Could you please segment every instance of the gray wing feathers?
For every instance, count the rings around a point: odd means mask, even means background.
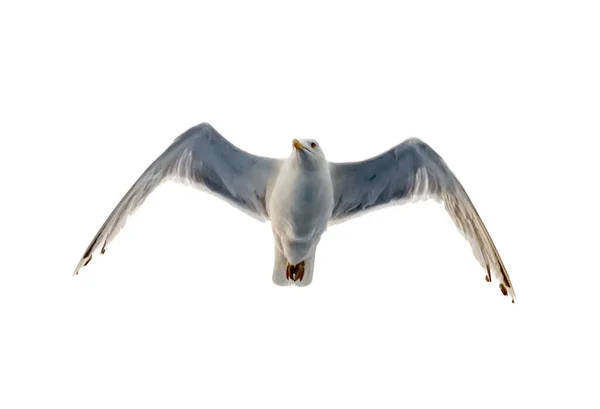
[[[75,269],[74,275],[92,259],[92,254],[99,248],[103,255],[106,246],[124,226],[128,216],[135,212],[154,189],[167,180],[172,180],[189,185],[216,195],[247,214],[261,221],[268,219],[265,202],[267,191],[267,186],[279,167],[279,160],[252,155],[237,148],[223,137],[209,124],[204,123],[190,129],[177,138],[142,174],[116,206],[95,236]]]
[[[332,216],[331,224],[335,224],[383,206],[403,203],[416,200],[431,199],[444,202],[445,208],[459,230],[471,245],[475,257],[486,270],[486,281],[490,282],[492,270],[500,283],[500,289],[504,295],[510,294],[514,303],[515,295],[509,276],[498,252],[484,224],[464,188],[441,157],[424,142],[416,138],[411,138],[382,154],[373,158],[360,162],[346,163],[331,163],[331,173],[334,186],[335,207]]]

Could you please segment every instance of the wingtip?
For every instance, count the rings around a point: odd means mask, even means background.
[[[88,265],[87,264],[91,261],[92,257],[90,254],[88,257],[83,257],[78,264],[73,274],[73,276],[77,276],[79,274],[79,270],[83,267]]]
[[[508,286],[508,290],[504,283],[500,283],[499,286],[499,287],[501,291],[504,296],[508,296],[510,293],[512,305],[513,303],[514,305],[515,301],[516,297],[514,291],[513,292],[512,286]]]

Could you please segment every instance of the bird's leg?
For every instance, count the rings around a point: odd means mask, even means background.
[[[302,281],[304,274],[304,272],[305,262],[303,261],[295,265],[290,265],[292,264],[287,263],[286,268],[286,279],[294,281],[294,282],[298,280]]]
[[[304,275],[305,267],[305,262],[303,261],[297,265],[297,267],[296,280],[293,280],[295,281],[297,280],[302,281]]]

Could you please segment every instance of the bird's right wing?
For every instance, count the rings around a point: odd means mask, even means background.
[[[471,245],[475,257],[486,270],[486,280],[490,283],[492,271],[500,283],[500,289],[504,295],[510,294],[514,303],[515,294],[508,274],[496,247],[487,229],[462,185],[441,157],[427,144],[416,138],[412,138],[375,157],[360,162],[330,163],[330,170],[333,184],[335,204],[330,224],[336,224],[387,205],[400,204],[411,201],[431,198],[437,201],[443,201],[446,209],[459,230]]]
[[[251,216],[261,221],[268,220],[266,205],[267,188],[276,175],[281,163],[279,159],[267,158],[253,155],[241,150],[225,139],[209,124],[203,123],[190,129],[181,135],[146,169],[117,205],[97,233],[80,260],[73,275],[77,275],[81,267],[87,265],[92,258],[92,254],[100,248],[103,255],[106,246],[117,234],[125,224],[127,217],[137,210],[152,191],[164,181],[172,179],[214,194]]]

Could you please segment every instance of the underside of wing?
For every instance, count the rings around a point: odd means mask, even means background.
[[[500,289],[505,296],[510,295],[514,303],[515,297],[513,287],[503,262],[489,233],[464,188],[441,157],[427,144],[416,138],[411,138],[382,154],[362,162],[342,163],[331,163],[330,169],[334,186],[335,207],[332,216],[331,224],[339,223],[382,207],[430,198],[444,203],[445,207],[458,229],[471,245],[475,257],[486,271],[486,281],[491,282],[492,273],[499,282]]]
[[[257,220],[264,221],[268,218],[265,201],[267,187],[281,165],[279,160],[252,155],[238,148],[225,139],[209,124],[204,123],[190,129],[177,138],[141,175],[113,210],[93,239],[76,267],[74,275],[91,261],[93,253],[99,249],[102,255],[107,245],[123,227],[129,215],[133,214],[143,203],[150,193],[166,180],[174,180],[214,194]]]

